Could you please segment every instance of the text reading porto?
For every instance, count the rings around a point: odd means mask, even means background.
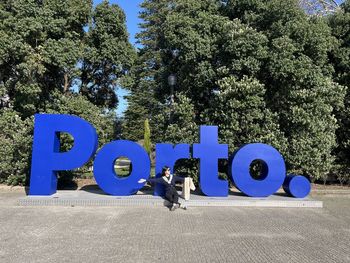
[[[93,170],[95,179],[102,190],[111,195],[122,196],[135,194],[144,185],[137,182],[142,178],[146,178],[150,174],[151,164],[149,156],[143,148],[135,142],[123,140],[114,141],[105,145],[96,153],[98,142],[98,137],[95,129],[91,124],[76,116],[55,114],[35,114],[35,123],[30,184],[30,195],[51,195],[55,193],[57,188],[57,172],[79,168],[85,164],[94,156]],[[274,148],[265,144],[257,143],[244,145],[229,158],[228,144],[218,144],[218,126],[200,126],[200,143],[193,145],[193,153],[191,153],[189,144],[179,144],[175,145],[162,143],[156,145],[156,164],[155,171],[158,176],[163,166],[168,165],[172,171],[177,159],[198,158],[200,162],[200,188],[205,195],[213,197],[223,197],[228,196],[228,181],[219,179],[218,174],[218,159],[229,159],[229,177],[238,189],[243,193],[252,197],[266,197],[273,194],[282,186],[289,195],[299,198],[306,197],[310,191],[310,183],[307,178],[297,175],[287,175],[285,163],[281,154]],[[115,161],[122,156],[127,157],[132,163],[132,170],[128,178],[119,178],[114,169]],[[64,132],[70,134],[74,139],[74,146],[67,152],[60,152],[59,133]],[[255,160],[259,160],[263,165],[263,173],[260,179],[254,179],[250,173],[250,166]],[[162,186],[156,185],[154,195],[163,195]]]

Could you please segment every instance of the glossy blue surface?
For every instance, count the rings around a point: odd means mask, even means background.
[[[238,189],[245,194],[252,197],[266,197],[275,193],[282,185],[286,176],[286,169],[284,160],[280,153],[274,147],[264,144],[257,143],[253,144],[245,145],[234,154],[231,165],[230,174],[231,178]],[[250,171],[250,165],[256,160],[261,161],[264,165],[263,173],[260,180],[252,178]]]
[[[94,163],[94,176],[97,183],[102,190],[110,195],[121,196],[125,196],[134,194],[143,187],[144,184],[139,184],[138,181],[143,178],[148,178],[150,174],[150,168],[151,164],[149,156],[143,147],[134,142],[121,140],[119,141],[115,141],[105,145],[97,154]],[[124,178],[118,177],[114,168],[115,161],[120,157],[126,157],[132,162],[132,170],[129,176]]]
[[[167,166],[171,169],[171,173],[174,173],[174,166],[177,160],[182,159],[186,159],[190,158],[190,145],[186,144],[178,144],[174,146],[171,144],[156,144],[156,167],[155,169],[156,177],[161,177],[162,167]],[[165,190],[164,186],[160,184],[156,184],[155,189],[154,195],[159,196],[164,196],[165,194]]]
[[[285,179],[283,186],[284,191],[289,195],[296,198],[303,198],[309,195],[309,194],[311,190],[311,186],[310,182],[306,177],[298,175],[288,175]]]
[[[55,193],[57,188],[57,171],[71,170],[81,167],[92,158],[96,151],[98,143],[96,131],[92,125],[78,117],[69,115],[57,114],[36,114],[35,120],[30,185],[29,195],[51,195]],[[279,152],[271,146],[259,143],[244,146],[234,153],[230,159],[229,175],[234,183],[241,192],[252,197],[266,197],[275,193],[282,185],[287,194],[297,198],[304,198],[310,193],[311,187],[310,182],[303,176],[292,175],[286,176],[286,168],[283,158]],[[139,144],[129,141],[115,141],[106,145],[97,153],[94,165],[94,173],[96,181],[103,191],[109,194],[117,196],[124,196],[134,194],[145,185],[137,183],[140,179],[149,177],[151,164],[150,159],[146,151]],[[208,196],[215,197],[224,197],[228,195],[228,181],[218,179],[218,159],[228,159],[228,144],[218,144],[218,126],[200,126],[200,144],[193,144],[193,158],[200,158],[200,186],[203,193]],[[173,174],[175,164],[177,160],[191,158],[190,145],[186,144],[156,144],[156,176],[160,177],[163,166],[169,166]],[[132,163],[132,170],[129,176],[122,178],[117,175],[114,168],[115,161],[120,157],[127,157]],[[73,147],[68,152],[60,152],[60,136],[62,132],[70,134],[74,139]],[[262,175],[256,179],[251,176],[250,171],[251,164],[258,159],[262,164]],[[157,184],[154,195],[164,195],[164,188]]]
[[[45,114],[35,114],[34,135],[32,154],[32,158],[30,182],[30,195],[51,195],[55,193],[57,189],[57,171],[71,170],[82,166],[91,159],[97,148],[98,141],[95,129],[91,124],[78,117],[69,115]],[[70,134],[74,139],[74,146],[67,152],[60,152],[59,132],[64,132]]]
[[[203,193],[208,196],[217,197],[224,197],[228,196],[228,181],[219,179],[218,176],[218,159],[227,159],[228,155],[228,144],[218,144],[218,126],[200,126],[200,144],[193,144],[193,158],[200,158],[200,186]]]

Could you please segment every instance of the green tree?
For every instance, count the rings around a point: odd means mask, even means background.
[[[151,107],[151,100],[153,100],[153,94],[144,89],[141,87],[135,90],[130,94],[126,96],[128,103],[128,107],[125,112],[124,120],[122,126],[122,138],[135,141],[140,141],[143,137],[143,130],[142,128],[144,124],[144,120],[153,116],[149,113],[154,110],[155,107],[152,105]],[[152,123],[152,119],[150,122]]]
[[[29,175],[32,138],[33,120],[29,118],[23,121],[20,117],[19,113],[11,109],[2,109],[0,112],[0,139],[1,143],[0,152],[0,183],[6,183],[10,185],[25,185],[27,181],[27,175]]]
[[[59,0],[37,1],[32,0],[20,1],[9,1],[5,0],[0,6],[0,15],[1,19],[0,26],[0,83],[4,84],[7,94],[10,98],[14,108],[23,117],[27,117],[40,110],[45,110],[46,102],[50,100],[50,93],[57,89],[64,93],[70,88],[76,73],[76,65],[80,56],[80,49],[84,32],[84,27],[87,23],[92,5],[91,1],[73,0],[57,1]]]
[[[337,113],[337,117],[340,126],[337,132],[337,139],[339,146],[336,150],[337,166],[335,173],[340,181],[342,183],[347,181],[350,182],[350,25],[350,1],[348,0],[341,5],[341,10],[340,10],[329,17],[329,25],[331,26],[333,35],[338,41],[337,46],[330,55],[332,64],[333,64],[335,69],[334,78],[337,82],[347,88],[347,93],[345,99],[345,107]]]
[[[204,114],[207,119],[206,123],[219,126],[219,137],[222,143],[228,143],[231,153],[248,142],[250,143],[259,142],[269,144],[275,147],[282,153],[286,153],[286,141],[278,126],[278,118],[277,114],[271,112],[266,106],[264,99],[266,88],[256,79],[245,76],[240,80],[232,76],[221,79],[218,84],[219,88],[214,98],[212,99],[208,109]]]
[[[0,2],[0,101],[2,110],[0,118],[9,127],[3,137],[9,147],[3,149],[1,156],[8,156],[1,165],[2,167],[14,165],[19,167],[15,172],[9,168],[10,174],[4,173],[0,175],[2,181],[10,183],[23,183],[28,171],[28,166],[30,155],[30,147],[25,147],[24,142],[32,132],[32,117],[34,113],[44,112],[74,114],[84,118],[95,126],[99,135],[100,143],[105,143],[117,137],[115,133],[117,122],[113,109],[117,103],[115,92],[116,87],[128,79],[127,75],[135,56],[135,51],[128,41],[128,35],[126,29],[124,12],[116,5],[112,5],[105,1],[93,8],[92,0],[47,0],[43,1],[31,0],[5,0]],[[73,142],[67,136],[63,136],[63,148],[69,148]],[[17,135],[15,129],[22,129]],[[31,145],[29,138],[27,144]]]
[[[162,27],[164,39],[163,40],[162,67],[159,74],[162,81],[159,85],[159,93],[166,97],[170,95],[171,90],[167,81],[169,75],[174,74],[177,80],[175,87],[176,91],[184,93],[192,102],[195,107],[197,122],[200,122],[200,115],[207,106],[211,98],[211,93],[216,87],[216,81],[219,79],[217,69],[223,65],[220,55],[220,51],[222,42],[221,39],[225,32],[226,25],[230,21],[220,14],[220,1],[212,0],[195,1],[191,0],[179,0],[174,3],[174,7],[170,10]],[[174,58],[173,51],[175,51],[179,54]]]
[[[149,154],[147,155],[151,155],[152,148],[150,136],[151,132],[150,133],[149,121],[147,118],[144,122],[144,147],[146,151]]]
[[[109,142],[115,139],[115,135],[116,123],[114,114],[110,112],[106,114],[103,109],[102,109],[88,101],[85,97],[79,94],[74,94],[64,95],[59,92],[52,94],[54,101],[53,103],[47,106],[47,113],[64,114],[68,114],[77,116],[82,118],[92,124],[95,128],[98,135],[100,147]]]
[[[195,121],[195,115],[196,117],[194,106],[191,100],[185,95],[181,93],[177,93],[175,101],[172,105],[168,103],[162,105],[162,108],[159,112],[155,117],[155,118],[159,124],[158,137],[159,135],[161,141],[174,144],[181,143],[186,143],[191,144],[197,142],[198,138],[198,132],[197,125]],[[172,121],[170,124],[170,117],[172,114]]]
[[[158,130],[158,125],[153,116],[159,113],[159,104],[164,103],[164,97],[157,91],[162,89],[163,81],[161,77],[162,61],[163,48],[164,46],[163,42],[164,36],[162,26],[166,18],[167,13],[171,11],[171,7],[168,0],[146,0],[141,4],[142,10],[139,17],[144,21],[140,26],[142,30],[137,36],[138,41],[142,46],[139,50],[137,59],[131,71],[132,80],[124,86],[129,89],[131,94],[127,96],[128,104],[128,108],[125,113],[125,120],[123,124],[123,131],[122,133],[124,138],[138,141],[143,138],[142,130],[143,124],[143,120],[149,118],[152,131],[152,140],[160,141],[154,132]]]
[[[177,93],[176,98],[173,104],[163,104],[161,109],[158,114],[153,117],[158,124],[158,130],[153,132],[157,132],[156,138],[157,137],[163,142],[172,144],[185,143],[192,145],[193,144],[199,142],[199,128],[196,123],[195,119],[196,117],[194,105],[188,97],[182,93]],[[188,160],[181,160],[176,163],[175,170],[177,174],[190,176],[194,179],[194,183],[198,183],[199,177],[198,178],[199,168],[198,160],[192,159]],[[170,117],[172,115],[172,121],[170,124]]]
[[[153,118],[161,109],[161,105],[169,103],[174,99],[173,97],[176,92],[183,92],[194,104],[197,122],[200,122],[200,114],[210,99],[208,96],[211,90],[215,88],[217,61],[218,44],[217,39],[222,32],[222,26],[229,20],[219,14],[219,1],[212,0],[198,1],[188,0],[166,1],[145,0],[141,6],[143,10],[140,16],[145,22],[141,26],[143,30],[138,36],[139,41],[143,46],[139,52],[139,60],[134,69],[134,82],[130,89],[132,93],[129,98],[129,108],[126,114],[126,126],[131,137],[139,137],[138,131],[141,123],[137,123],[137,119],[150,118],[153,139],[159,141],[163,136],[161,127],[166,126],[169,122],[159,123],[159,119]],[[170,75],[175,75],[176,81],[172,87],[168,81]]]
[[[350,1],[346,0],[341,6],[341,9],[332,16],[329,17],[329,24],[332,29],[332,34],[338,41],[337,45],[332,54],[331,55],[331,59],[335,69],[335,80],[342,85],[349,87],[350,85],[350,25],[349,27],[350,19]]]
[[[78,0],[49,0],[45,1],[27,0],[4,0],[0,6],[0,82],[5,88],[5,93],[10,97],[13,107],[25,118],[39,111],[45,111],[47,103],[50,103],[52,93],[57,90],[63,93],[72,92],[73,87],[81,87],[80,91],[86,95],[92,102],[99,106],[111,108],[115,107],[117,102],[115,93],[115,89],[132,64],[134,57],[134,51],[128,40],[125,23],[125,16],[122,10],[116,5],[110,5],[107,0],[93,9],[92,1]],[[87,32],[84,30],[90,20],[92,21]]]
[[[337,146],[335,134],[338,126],[334,113],[343,106],[344,96],[344,89],[332,80],[333,67],[329,62],[328,54],[334,49],[336,42],[323,18],[308,16],[300,7],[298,1],[291,0],[283,1],[247,0],[239,1],[233,0],[227,2],[226,13],[231,19],[239,19],[268,37],[268,57],[263,65],[259,80],[266,88],[266,102],[273,112],[278,113],[280,126],[288,141],[288,150],[286,155],[289,171],[307,175],[314,179],[326,179],[332,167],[334,159],[332,152]]]
[[[171,105],[172,90],[168,82],[168,76],[172,74],[178,78],[174,89],[189,98],[194,108],[196,126],[213,122],[221,126],[239,121],[245,124],[240,139],[234,136],[231,146],[258,140],[268,141],[284,150],[289,171],[306,175],[314,179],[326,179],[332,167],[334,159],[333,152],[337,146],[335,133],[339,125],[334,114],[343,108],[345,89],[333,81],[334,68],[330,62],[329,55],[336,47],[337,41],[323,17],[309,16],[300,6],[299,0],[280,1],[276,0],[237,0],[219,1],[211,0],[199,1],[189,0],[159,1],[149,0],[144,2],[142,15],[145,21],[140,39],[144,46],[139,53],[144,59],[134,84],[144,91],[146,86],[140,85],[140,80],[150,83],[149,94],[161,105],[167,103]],[[177,125],[177,119],[165,118],[161,119],[152,118],[156,138],[165,138],[163,127]],[[220,114],[220,107],[232,101],[236,102],[228,107],[228,112],[241,111],[244,116]],[[228,94],[233,97],[225,97],[226,93],[216,96],[216,92],[223,88],[240,90],[246,96],[241,96],[231,90]],[[255,132],[257,126],[272,129],[271,138],[262,132]],[[245,100],[253,102],[251,111],[240,105]],[[222,134],[224,142],[230,140],[231,134]],[[250,88],[258,93],[255,97],[249,92]],[[140,102],[147,112],[147,104]],[[154,103],[153,109],[159,109],[158,105]],[[219,102],[219,108],[213,101]],[[283,146],[286,139],[287,147]]]
[[[80,92],[86,96],[94,104],[112,109],[116,107],[118,100],[115,90],[117,86],[121,84],[121,79],[125,76],[132,66],[135,56],[135,52],[128,40],[128,33],[126,27],[126,18],[124,12],[119,6],[114,4],[110,5],[108,1],[105,0],[96,7],[92,14],[92,22],[87,33],[84,38],[84,46],[82,67]]]

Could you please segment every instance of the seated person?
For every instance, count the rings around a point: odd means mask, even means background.
[[[173,211],[182,205],[178,202],[179,196],[175,187],[175,184],[177,181],[184,182],[184,178],[176,176],[170,173],[170,169],[168,166],[164,166],[162,170],[162,176],[158,178],[152,178],[147,180],[145,179],[141,179],[137,182],[141,183],[148,182],[153,184],[154,183],[159,183],[165,186],[165,198],[171,203],[170,210]],[[182,208],[186,209],[186,206]]]

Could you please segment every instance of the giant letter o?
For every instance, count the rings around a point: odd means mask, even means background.
[[[237,151],[232,160],[230,174],[231,172],[231,178],[238,189],[245,194],[251,197],[266,197],[275,193],[282,185],[286,176],[286,169],[284,160],[281,154],[273,147],[265,144],[258,143],[254,144],[249,144],[244,146]],[[250,166],[254,160],[262,161],[264,165],[263,178],[262,180],[253,179],[250,173]]]

